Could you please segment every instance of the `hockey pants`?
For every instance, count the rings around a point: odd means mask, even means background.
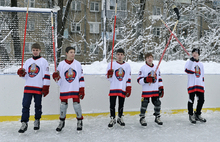
[[[158,116],[156,115],[160,115],[161,104],[161,100],[160,102],[159,97],[151,97],[151,100],[154,106],[154,114],[152,115]],[[149,101],[150,103],[150,98],[142,98],[141,103],[140,116],[142,117],[143,116],[144,118],[148,105]]]
[[[116,118],[115,117],[115,109],[117,96],[110,96],[110,117]],[[119,101],[118,110],[118,115],[119,117],[123,116],[123,110],[125,98],[118,96],[118,103]]]
[[[199,115],[201,114],[201,111],[205,100],[204,99],[204,93],[198,92],[194,92],[189,94],[188,107],[188,113],[189,115],[193,115],[193,107],[195,95],[197,96],[197,101],[196,114]]]

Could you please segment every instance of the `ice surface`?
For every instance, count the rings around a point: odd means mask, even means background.
[[[21,142],[38,141],[47,142],[73,142],[71,141],[80,142],[141,142],[145,141],[150,142],[218,142],[220,139],[220,112],[215,112],[209,111],[204,113],[203,112],[203,117],[207,119],[207,123],[202,123],[198,122],[194,125],[189,122],[187,113],[175,114],[162,114],[161,119],[164,123],[164,125],[160,126],[154,123],[154,117],[151,112],[148,112],[146,118],[148,125],[146,128],[141,127],[139,123],[139,115],[133,116],[125,115],[124,120],[127,125],[123,128],[117,125],[112,129],[107,128],[110,118],[106,116],[90,117],[83,120],[84,124],[82,133],[77,133],[76,128],[76,119],[66,120],[66,125],[61,133],[57,133],[55,130],[58,125],[59,120],[49,121],[41,121],[41,128],[36,134],[33,129],[33,121],[30,121],[28,130],[23,134],[19,134],[17,132],[21,125],[20,122],[0,122],[0,142]]]

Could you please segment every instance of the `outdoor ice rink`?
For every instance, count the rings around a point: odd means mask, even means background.
[[[124,118],[126,125],[123,129],[118,124],[112,129],[108,129],[107,126],[110,120],[108,116],[102,116],[85,118],[83,122],[84,122],[83,131],[79,133],[76,130],[76,119],[66,120],[66,125],[61,133],[57,133],[55,130],[58,125],[59,120],[49,121],[41,121],[41,127],[38,132],[34,132],[33,127],[33,121],[30,120],[28,130],[23,134],[19,134],[17,132],[21,125],[19,121],[5,122],[0,122],[0,142],[66,142],[130,142],[192,142],[220,142],[220,112],[216,111],[214,112],[208,111],[203,113],[203,117],[207,119],[207,123],[202,123],[198,122],[194,125],[189,122],[187,113],[175,114],[162,114],[161,119],[164,123],[164,125],[160,126],[154,123],[154,116],[149,112],[146,117],[148,124],[146,128],[141,127],[139,123],[139,116],[137,115],[133,116],[127,115]]]

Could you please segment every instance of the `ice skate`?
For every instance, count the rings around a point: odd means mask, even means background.
[[[77,120],[77,130],[78,132],[82,130],[83,124],[82,120]]]
[[[120,126],[124,127],[125,125],[123,118],[124,117],[118,117],[117,122]]]
[[[113,128],[116,123],[116,122],[115,118],[111,117],[111,119],[108,125],[109,128]]]
[[[195,116],[193,115],[189,115],[189,121],[194,124],[196,124]]]
[[[194,116],[196,121],[205,122],[206,122],[206,119],[202,117],[200,116],[202,115],[197,115],[195,111]]]
[[[19,133],[23,133],[27,130],[28,126],[27,122],[22,122],[22,126],[21,127],[18,131]]]
[[[155,116],[155,122],[159,125],[163,125],[163,123],[160,119],[160,115],[156,115],[158,116]]]
[[[60,132],[63,128],[65,125],[65,121],[64,120],[60,120],[58,127],[56,129],[57,132]]]
[[[36,131],[40,129],[40,120],[38,119],[37,118],[34,122],[34,130]]]
[[[147,126],[147,123],[144,116],[143,116],[141,117],[140,118],[140,122],[141,126]]]

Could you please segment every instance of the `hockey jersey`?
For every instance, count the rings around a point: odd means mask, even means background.
[[[150,75],[151,76],[153,76],[156,69],[156,66],[152,65],[152,67],[147,64],[146,64],[142,66],[140,70],[137,78],[137,82],[142,85],[142,97],[147,98],[152,97],[159,96],[159,92],[158,88],[161,86],[163,86],[162,79],[160,74],[160,70],[159,67],[156,73],[156,81],[153,83],[146,83],[144,82],[144,78]]]
[[[70,64],[66,63],[66,61],[65,60],[60,62],[58,67],[57,69],[59,72],[61,78],[60,78],[58,82],[57,82],[60,87],[60,99],[78,98],[79,98],[79,88],[84,87],[85,87],[83,72],[81,64],[77,60],[73,59],[75,60]]]
[[[187,86],[188,90],[188,93],[199,92],[205,93],[204,92],[205,88],[204,83],[204,68],[202,63],[198,61],[199,62],[189,60],[189,61],[186,62],[185,67],[185,71],[188,75],[188,82]]]
[[[129,64],[124,62],[124,63],[121,64],[115,61],[115,62],[112,63],[112,69],[114,70],[112,78],[107,78],[110,82],[110,89],[109,96],[119,96],[125,98],[126,92],[126,88],[127,86],[131,86],[131,69]],[[109,63],[107,68],[107,72],[108,72],[109,68],[110,70],[111,63]]]
[[[24,93],[31,93],[38,94],[42,94],[42,89],[43,85],[50,85],[50,80],[49,67],[48,63],[45,58],[39,57],[41,58],[35,59],[31,58],[25,61],[23,68],[25,69],[26,74],[23,78],[26,80],[24,89]]]

